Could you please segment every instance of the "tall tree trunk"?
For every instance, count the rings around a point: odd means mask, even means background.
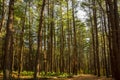
[[[20,74],[22,70],[22,66],[23,58],[23,51],[24,39],[23,40],[24,34],[24,30],[26,18],[27,5],[27,2],[26,4],[26,8],[25,9],[24,16],[21,18],[22,26],[20,37],[20,45],[19,56],[19,60],[18,73],[18,78],[20,78]]]
[[[53,58],[54,60],[53,56],[54,58],[53,54],[54,56],[53,51],[53,36],[54,22],[54,0],[51,0],[50,9],[50,13],[51,11],[50,16],[50,17],[52,20],[50,23],[50,62],[51,60],[50,64],[51,62],[50,67],[50,71],[53,72]]]
[[[29,0],[29,5],[28,3],[29,7],[29,10],[28,8],[29,12],[29,21],[28,19],[29,25],[28,24],[29,28],[29,54],[28,52],[29,57],[28,66],[28,70],[32,71],[31,70],[33,69],[32,64],[32,54],[33,50],[32,45],[33,45],[32,34],[32,25],[31,27],[32,23],[32,19],[31,8],[31,4],[32,4]]]
[[[105,32],[107,36],[107,39],[108,39],[108,53],[109,53],[108,58],[110,58],[110,65],[112,66],[108,68],[111,68],[111,72],[113,77],[114,76],[114,67],[112,65],[114,65],[115,63],[114,63],[114,56],[113,56],[113,52],[112,52],[112,43],[111,43],[112,42],[112,39],[111,36],[112,36],[112,33],[111,33],[110,14],[109,14],[109,7],[108,7],[108,4],[106,0],[105,3],[106,4],[106,11],[107,11],[107,22],[109,23],[106,25],[107,27],[105,27]],[[108,27],[108,34],[107,34],[107,27]],[[104,18],[105,19],[105,17]],[[106,22],[104,21],[104,22]],[[104,23],[105,24],[105,23]]]
[[[47,45],[47,32],[46,25],[46,21],[44,19],[44,51],[43,55],[44,53],[43,57],[44,55],[43,61],[44,59],[44,66],[43,64],[45,74],[47,74],[47,51],[46,53]],[[44,15],[45,17],[45,14]]]
[[[119,52],[120,54],[119,48],[120,44],[119,46],[119,40],[120,42],[119,38],[120,39],[118,35],[119,33],[119,31],[118,31],[120,27],[119,26],[119,18],[118,13],[117,0],[105,0],[106,2],[106,8],[108,16],[108,20],[109,18],[108,24],[110,24],[111,32],[111,45],[112,45],[111,49],[112,51],[110,55],[111,57],[111,62],[112,74],[115,79],[118,80],[120,79],[120,75],[119,77],[120,73],[120,67],[119,69],[120,65],[119,62],[120,64],[120,56]]]
[[[75,14],[74,8],[75,2],[76,1],[72,0],[72,12],[73,24],[73,28],[74,40],[74,47],[73,51],[74,49],[73,62],[73,74],[77,74],[78,65],[77,58],[77,46],[76,33],[76,28],[75,21],[75,17],[74,12]]]
[[[102,11],[101,14],[101,25],[102,29],[103,33],[102,31],[103,44],[103,53],[105,65],[104,64],[105,68],[105,71],[106,77],[109,77],[109,72],[108,68],[109,64],[108,66],[108,62],[107,58],[109,58],[106,56],[110,54],[107,54],[107,47],[106,49],[107,41],[106,42],[107,37],[106,39],[107,34],[106,27],[107,29],[106,24],[106,19],[104,11]],[[103,17],[102,18],[102,16],[103,16]],[[105,27],[102,27],[103,26]]]
[[[12,64],[11,66],[11,60],[10,62],[11,58],[10,56],[13,54],[10,54],[11,44],[12,40],[11,42],[13,35],[13,20],[14,6],[14,0],[10,0],[9,3],[9,9],[8,18],[6,30],[5,44],[4,57],[4,67],[3,74],[4,72],[3,80],[10,80],[11,76],[11,70],[12,66],[11,68]]]
[[[92,49],[93,55],[94,67],[94,75],[97,75],[97,71],[96,60],[96,56],[95,43],[95,38],[94,27],[92,17],[91,11],[89,14],[90,18],[91,31],[92,37]],[[89,0],[89,4],[90,2],[92,0]],[[90,8],[89,6],[89,10],[90,12]]]
[[[57,60],[56,59],[56,53],[55,55],[56,51],[56,36],[55,31],[56,33],[55,23],[54,25],[53,36],[54,40],[53,45],[54,46],[53,51],[53,57],[54,55],[53,63],[54,67],[53,65],[54,72],[57,72],[56,67],[57,69],[56,64]]]
[[[42,39],[41,32],[42,34],[41,30],[42,32],[42,26],[43,18],[43,14],[45,5],[45,1],[47,0],[43,0],[42,3],[42,5],[40,13],[40,18],[39,23],[38,36],[38,43],[36,56],[35,65],[34,75],[34,79],[37,80],[37,78],[39,74],[39,63],[40,61],[39,62],[40,55],[41,51],[40,53],[42,44]]]
[[[48,24],[48,30],[47,28],[48,32],[48,35],[50,35],[50,0],[48,0],[47,2],[48,6],[47,4],[47,11],[48,9],[47,13],[48,21],[47,26]],[[50,60],[51,62],[50,55],[50,48],[48,48],[47,51],[47,68],[48,70],[46,71],[50,71],[50,62],[51,64]],[[46,46],[50,47],[50,36],[48,36],[47,40],[48,38],[48,45]]]
[[[60,31],[61,32],[60,37],[60,71],[61,73],[64,72],[64,35],[63,31],[64,33],[63,28],[63,19],[62,10],[63,12],[62,7],[62,2],[60,0],[60,19],[61,17],[60,22],[61,23],[60,26],[61,26]]]
[[[69,16],[69,0],[67,0],[67,20],[68,32],[68,73],[70,74],[71,73],[70,66],[71,59],[70,58],[71,51],[70,46],[70,33],[71,35],[70,31],[70,27],[69,23],[70,25]]]
[[[106,23],[106,13],[103,7],[102,6],[102,1],[101,0],[97,0],[98,3],[100,7],[101,11],[100,10],[101,16],[101,23],[103,27],[104,25],[104,29],[102,26],[103,35],[102,33],[103,37],[103,41],[104,45],[103,43],[104,47],[103,45],[104,49],[103,48],[104,52],[105,64],[106,75],[108,78],[110,71],[108,64],[109,62],[109,57],[106,56],[108,55],[109,56],[108,52],[107,51],[106,44],[108,47],[107,43],[106,39],[107,39],[109,40],[108,35]],[[107,37],[108,38],[106,38],[106,37]],[[108,58],[108,59],[107,60],[107,58]]]
[[[117,36],[116,41],[117,39],[116,44],[117,44],[116,48],[118,48],[118,52],[113,54],[116,54],[116,65],[117,65],[115,77],[116,80],[120,80],[120,75],[119,77],[120,73],[120,26],[119,17],[118,8],[117,3],[118,5],[118,0],[113,0],[114,10],[114,18],[115,22],[114,20],[115,24],[115,29],[117,29],[113,32],[116,32],[116,38]],[[113,47],[115,48],[114,45]]]
[[[96,11],[97,13],[96,6],[96,2],[97,1],[93,0],[93,19],[94,23],[95,35],[95,45],[96,53],[96,57],[97,61],[96,59],[97,63],[97,75],[100,76],[100,68],[99,55],[99,46],[98,35],[97,22],[97,18]]]

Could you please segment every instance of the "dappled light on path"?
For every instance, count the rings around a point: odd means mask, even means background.
[[[83,74],[81,75],[80,75],[75,78],[71,79],[72,80],[112,80],[114,79],[103,77],[99,77],[92,75],[87,74],[89,75],[87,75]]]

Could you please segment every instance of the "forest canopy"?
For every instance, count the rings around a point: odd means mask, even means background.
[[[30,76],[36,80],[40,77],[51,76],[66,77],[74,75],[85,74],[91,74],[99,76],[97,77],[104,76],[108,77],[112,76],[116,80],[120,80],[120,41],[120,9],[119,0],[0,0],[0,75],[2,75],[4,80],[8,80],[13,79],[15,74],[19,80],[23,76]]]

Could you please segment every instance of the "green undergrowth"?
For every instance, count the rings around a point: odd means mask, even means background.
[[[72,74],[64,73],[59,73],[61,72],[56,73],[54,72],[50,72],[44,73],[46,72],[41,72],[40,75],[42,77],[55,77],[66,78],[72,76]]]
[[[33,76],[33,73],[35,72],[29,71],[23,71],[22,73],[21,71],[21,76]]]
[[[54,77],[63,78],[72,77],[74,75],[66,73],[54,72],[46,72],[45,74],[44,70],[42,73],[41,71],[39,77],[45,78]],[[19,74],[22,76],[33,76],[34,72],[30,71],[24,71]],[[13,72],[13,74],[18,75],[18,73],[17,72]]]

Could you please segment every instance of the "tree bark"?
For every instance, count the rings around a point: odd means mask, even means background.
[[[70,27],[69,23],[70,25],[69,16],[69,0],[67,0],[67,20],[68,32],[68,72],[70,75],[71,72],[71,68],[70,70],[71,67],[70,65],[71,61],[70,57],[71,58],[70,56],[71,52],[70,45],[71,47],[70,42],[70,33],[71,35],[70,31]]]
[[[43,0],[42,3],[42,5],[40,13],[40,18],[39,23],[38,36],[38,43],[36,56],[35,65],[34,75],[34,79],[37,80],[37,78],[39,74],[39,61],[41,50],[42,43],[42,39],[41,32],[42,34],[41,30],[42,32],[42,26],[43,18],[43,14],[45,5],[45,1],[47,0]]]
[[[10,52],[12,41],[11,42],[13,35],[13,30],[14,32],[13,27],[13,18],[14,14],[13,16],[14,10],[14,0],[10,0],[9,3],[9,9],[8,18],[6,30],[5,44],[4,57],[4,68],[3,72],[4,76],[3,75],[3,80],[10,80],[11,76],[11,71],[12,73],[11,69],[12,67],[10,59],[11,61],[11,57],[9,57],[13,55],[11,54],[10,53]]]
[[[3,0],[2,5],[2,18],[0,22],[0,33],[4,24],[5,14],[5,0]]]
[[[111,32],[111,46],[112,44],[111,51],[112,51],[110,55],[111,57],[111,62],[112,74],[115,79],[118,80],[120,79],[120,75],[119,77],[120,73],[120,67],[119,69],[120,65],[119,62],[120,64],[120,56],[119,52],[120,54],[119,45],[120,47],[119,40],[120,42],[119,38],[120,39],[118,35],[119,33],[119,26],[120,28],[119,23],[119,18],[118,13],[117,0],[105,0],[106,2],[106,7],[108,18],[109,19],[108,24],[110,24]]]
[[[76,74],[77,75],[78,64],[77,57],[77,45],[76,34],[76,30],[75,17],[74,12],[75,14],[74,9],[75,2],[76,1],[72,0],[72,12],[73,24],[73,28],[74,40],[74,47],[73,51],[74,49],[73,62],[73,74]]]
[[[93,19],[94,23],[95,35],[95,45],[96,53],[96,57],[97,61],[96,59],[97,63],[97,75],[100,76],[100,68],[99,55],[99,46],[98,35],[97,22],[97,18],[96,11],[97,13],[96,6],[96,2],[97,1],[93,0]]]
[[[22,66],[23,62],[22,64],[23,60],[23,51],[24,39],[23,40],[24,34],[24,30],[26,18],[27,5],[27,2],[26,4],[26,8],[25,9],[24,16],[21,18],[22,26],[20,37],[20,45],[19,56],[19,60],[18,73],[18,78],[20,78],[20,74],[22,70]],[[23,20],[23,21],[22,22],[22,20]]]

